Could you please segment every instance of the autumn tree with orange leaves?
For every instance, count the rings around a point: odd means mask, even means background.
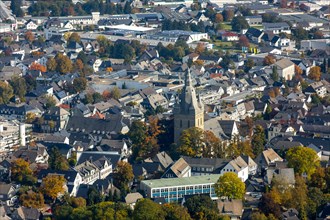
[[[33,62],[30,67],[30,70],[35,70],[43,72],[46,72],[47,70],[48,69],[44,66],[38,63],[34,62]]]
[[[131,126],[129,134],[128,134],[132,142],[133,148],[133,157],[137,160],[145,159],[149,157],[152,157],[157,154],[159,150],[158,139],[158,135],[163,132],[160,128],[158,118],[153,116],[149,116],[148,121],[148,123],[143,122],[139,121],[134,121]]]

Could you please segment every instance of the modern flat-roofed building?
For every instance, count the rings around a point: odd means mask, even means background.
[[[161,179],[149,180],[141,181],[140,188],[142,191],[143,189],[147,198],[153,199],[160,198],[164,198],[166,202],[177,202],[181,200],[184,196],[188,195],[205,194],[209,194],[213,200],[219,199],[218,198],[215,193],[214,189],[214,185],[218,180],[221,175],[219,174],[212,174],[210,175],[200,176],[196,176],[180,178],[173,178]]]

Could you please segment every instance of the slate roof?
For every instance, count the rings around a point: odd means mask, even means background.
[[[84,133],[97,134],[109,134],[113,132],[117,134],[119,134],[126,125],[122,122],[122,118],[120,117],[115,117],[108,119],[99,119],[82,117],[76,116],[72,116],[69,120],[66,128],[69,132],[72,131],[79,131]]]

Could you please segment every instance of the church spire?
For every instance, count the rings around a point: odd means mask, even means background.
[[[192,86],[192,82],[190,68],[188,68],[186,73],[185,74],[185,86],[187,87],[188,86]]]

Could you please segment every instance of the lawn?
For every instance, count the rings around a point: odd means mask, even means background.
[[[221,25],[222,29],[224,30],[231,31],[232,30],[232,26],[231,26],[230,22],[223,22]]]

